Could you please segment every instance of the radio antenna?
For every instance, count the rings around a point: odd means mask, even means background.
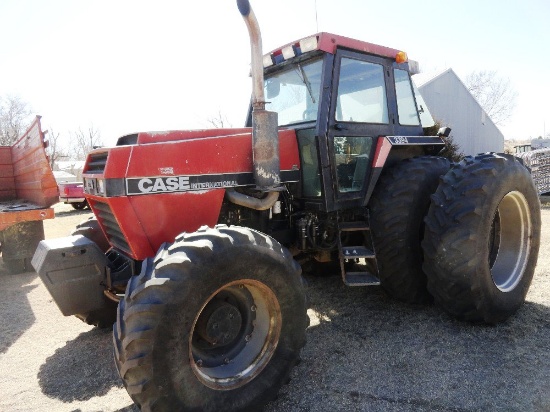
[[[315,11],[316,27],[316,32],[319,32],[318,18],[317,7],[317,0],[314,0],[315,7]]]

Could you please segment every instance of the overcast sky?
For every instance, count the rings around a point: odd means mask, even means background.
[[[42,115],[44,126],[62,134],[91,125],[100,130],[105,143],[113,144],[118,136],[138,131],[197,128],[208,127],[207,119],[221,112],[236,127],[243,125],[250,95],[248,32],[233,0],[172,1],[162,0],[150,1],[0,0],[0,95],[16,95],[29,102],[34,112]],[[513,118],[500,128],[507,139],[524,139],[550,133],[550,52],[550,2],[546,0],[462,0],[458,1],[362,0],[250,0],[262,28],[264,52],[319,31],[326,31],[403,50],[426,71],[453,68],[462,79],[473,70],[497,70],[500,76],[510,79],[519,95]]]

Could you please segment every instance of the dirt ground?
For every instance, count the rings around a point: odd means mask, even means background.
[[[437,307],[407,305],[390,300],[379,288],[346,288],[338,277],[308,277],[311,325],[308,331],[308,342],[302,353],[302,363],[293,371],[291,383],[283,388],[278,399],[266,408],[269,412],[290,411],[550,411],[550,248],[550,205],[543,208],[543,236],[537,269],[525,306],[508,321],[497,326],[477,326],[453,320]],[[110,331],[95,329],[72,317],[63,317],[36,274],[9,275],[0,264],[0,411],[137,411],[118,379],[112,360]],[[77,212],[65,205],[56,205],[56,219],[45,222],[47,238],[66,236],[76,224],[90,216],[90,212]]]

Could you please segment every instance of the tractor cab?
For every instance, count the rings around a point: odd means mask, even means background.
[[[380,171],[376,169],[377,156],[388,154],[381,151],[386,136],[401,136],[387,144],[388,151],[395,144],[406,145],[409,137],[421,137],[423,133],[410,76],[407,56],[404,52],[328,33],[319,33],[273,51],[263,57],[265,76],[264,91],[268,110],[278,113],[278,127],[295,129],[299,146],[302,177],[298,197],[314,209],[328,211],[366,205]],[[247,119],[250,127],[252,109]],[[417,138],[414,145],[424,138]]]

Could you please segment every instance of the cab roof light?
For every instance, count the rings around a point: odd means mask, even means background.
[[[263,56],[263,67],[266,68],[272,66],[274,63],[273,58],[271,54],[267,54]]]
[[[302,53],[305,53],[310,51],[317,50],[318,46],[318,40],[317,36],[313,36],[303,39],[302,38],[299,42],[300,48]]]
[[[273,62],[275,65],[280,63],[284,61],[284,58],[281,50],[277,50],[271,53],[271,58]]]
[[[407,54],[405,52],[401,51],[399,51],[396,56],[395,59],[396,63],[400,64],[403,63],[407,62],[408,58]]]
[[[292,58],[296,56],[296,51],[295,53],[294,45],[290,45],[288,46],[283,48],[282,50],[282,54],[285,60],[291,59]]]
[[[281,49],[276,50],[269,54],[263,55],[263,64],[265,68],[281,63],[286,60],[296,57],[308,52],[313,51],[318,49],[318,36],[312,36],[301,40],[293,44],[286,46]]]

